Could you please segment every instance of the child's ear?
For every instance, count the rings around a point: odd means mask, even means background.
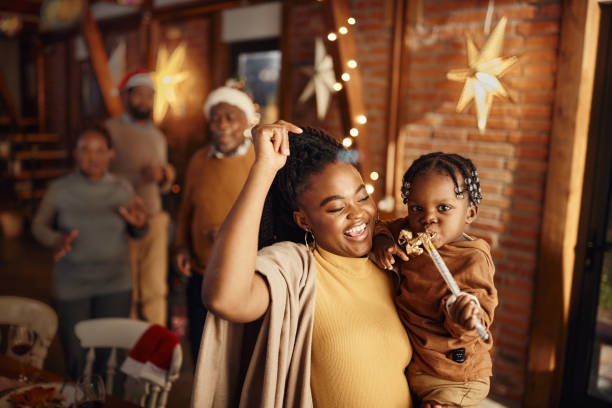
[[[471,203],[470,204],[467,209],[466,216],[466,224],[470,224],[477,218],[478,212],[478,207]]]
[[[310,231],[310,223],[309,223],[307,215],[300,209],[301,210],[294,211],[293,214],[293,218],[297,225],[301,228],[306,231]]]

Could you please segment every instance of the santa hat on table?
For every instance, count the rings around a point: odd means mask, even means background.
[[[174,333],[164,327],[154,324],[149,327],[142,335],[130,351],[127,357],[121,367],[121,371],[135,378],[148,380],[160,386],[164,385],[166,381],[171,362],[175,353],[180,352],[179,347],[180,341]]]
[[[226,85],[213,90],[208,96],[203,107],[203,110],[207,118],[210,118],[211,109],[216,105],[220,103],[226,103],[237,107],[245,113],[247,120],[250,126],[255,126],[259,121],[259,115],[256,111],[256,108],[251,98],[244,92],[229,85]]]
[[[139,68],[126,74],[121,81],[118,86],[121,91],[130,89],[136,86],[145,86],[150,88],[155,91],[155,86],[153,81],[151,77],[151,73],[145,69]]]

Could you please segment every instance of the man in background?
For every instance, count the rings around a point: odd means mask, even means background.
[[[133,295],[131,317],[138,318],[165,326],[167,319],[167,294],[168,232],[169,216],[162,208],[160,194],[168,192],[175,178],[175,169],[167,162],[167,145],[165,137],[153,124],[152,116],[155,87],[150,75],[145,70],[137,70],[126,75],[119,86],[127,110],[121,116],[109,119],[105,124],[112,138],[116,154],[110,165],[111,172],[127,178],[133,186],[137,195],[143,198],[149,220],[149,230],[141,240],[130,240],[130,251],[133,279]]]
[[[204,112],[207,118],[212,141],[212,145],[196,151],[190,161],[186,175],[177,226],[175,242],[176,262],[180,272],[189,277],[187,288],[187,304],[189,324],[189,332],[193,361],[196,362],[206,315],[206,309],[202,303],[201,288],[207,260],[216,235],[222,223],[231,209],[243,186],[255,157],[254,150],[250,136],[250,128],[256,124],[258,120],[254,105],[248,95],[240,90],[225,86],[217,89],[210,93],[204,105]]]

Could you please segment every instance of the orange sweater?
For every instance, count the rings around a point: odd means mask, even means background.
[[[253,145],[245,155],[220,158],[209,157],[210,147],[200,149],[193,156],[189,164],[185,180],[182,200],[177,223],[175,242],[177,248],[184,247],[188,248],[192,255],[191,266],[197,273],[203,273],[213,242],[211,238],[202,232],[212,227],[219,227],[226,217],[243,187],[255,158]]]
[[[489,245],[483,239],[467,239],[449,244],[437,249],[444,260],[461,290],[477,297],[483,310],[482,323],[489,333],[489,339],[484,343],[474,330],[466,330],[451,319],[446,310],[446,301],[451,295],[450,291],[430,257],[425,253],[401,264],[401,278],[400,290],[396,300],[400,317],[407,328],[414,351],[414,360],[425,373],[453,381],[469,381],[492,375],[492,363],[489,351],[492,347],[492,339],[489,328],[493,320],[494,310],[498,303],[497,292],[494,286],[494,266],[490,253]],[[408,227],[407,220],[399,219],[387,225],[396,239],[401,229]],[[465,362],[457,363],[450,358],[450,351],[465,347]],[[377,233],[381,232],[377,226]]]

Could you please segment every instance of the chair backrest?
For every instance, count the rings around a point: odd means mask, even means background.
[[[57,331],[58,323],[57,313],[48,305],[40,301],[28,298],[12,296],[0,296],[0,324],[18,325],[27,327],[35,331],[38,337],[36,343],[32,349],[30,363],[38,368],[42,368],[49,347]],[[19,359],[24,359],[28,356],[18,356],[11,352],[10,347],[7,347],[7,354]]]
[[[152,323],[126,318],[102,318],[82,321],[75,325],[75,332],[81,343],[82,347],[88,349],[84,377],[90,377],[92,374],[96,348],[110,348],[111,350],[106,366],[106,377],[105,386],[109,393],[113,388],[113,384],[117,363],[117,349],[131,349]],[[182,350],[179,345],[174,350],[165,384],[161,387],[156,384],[146,382],[143,394],[138,401],[141,407],[162,408],[166,406],[168,394],[173,383],[179,376],[182,363]]]

